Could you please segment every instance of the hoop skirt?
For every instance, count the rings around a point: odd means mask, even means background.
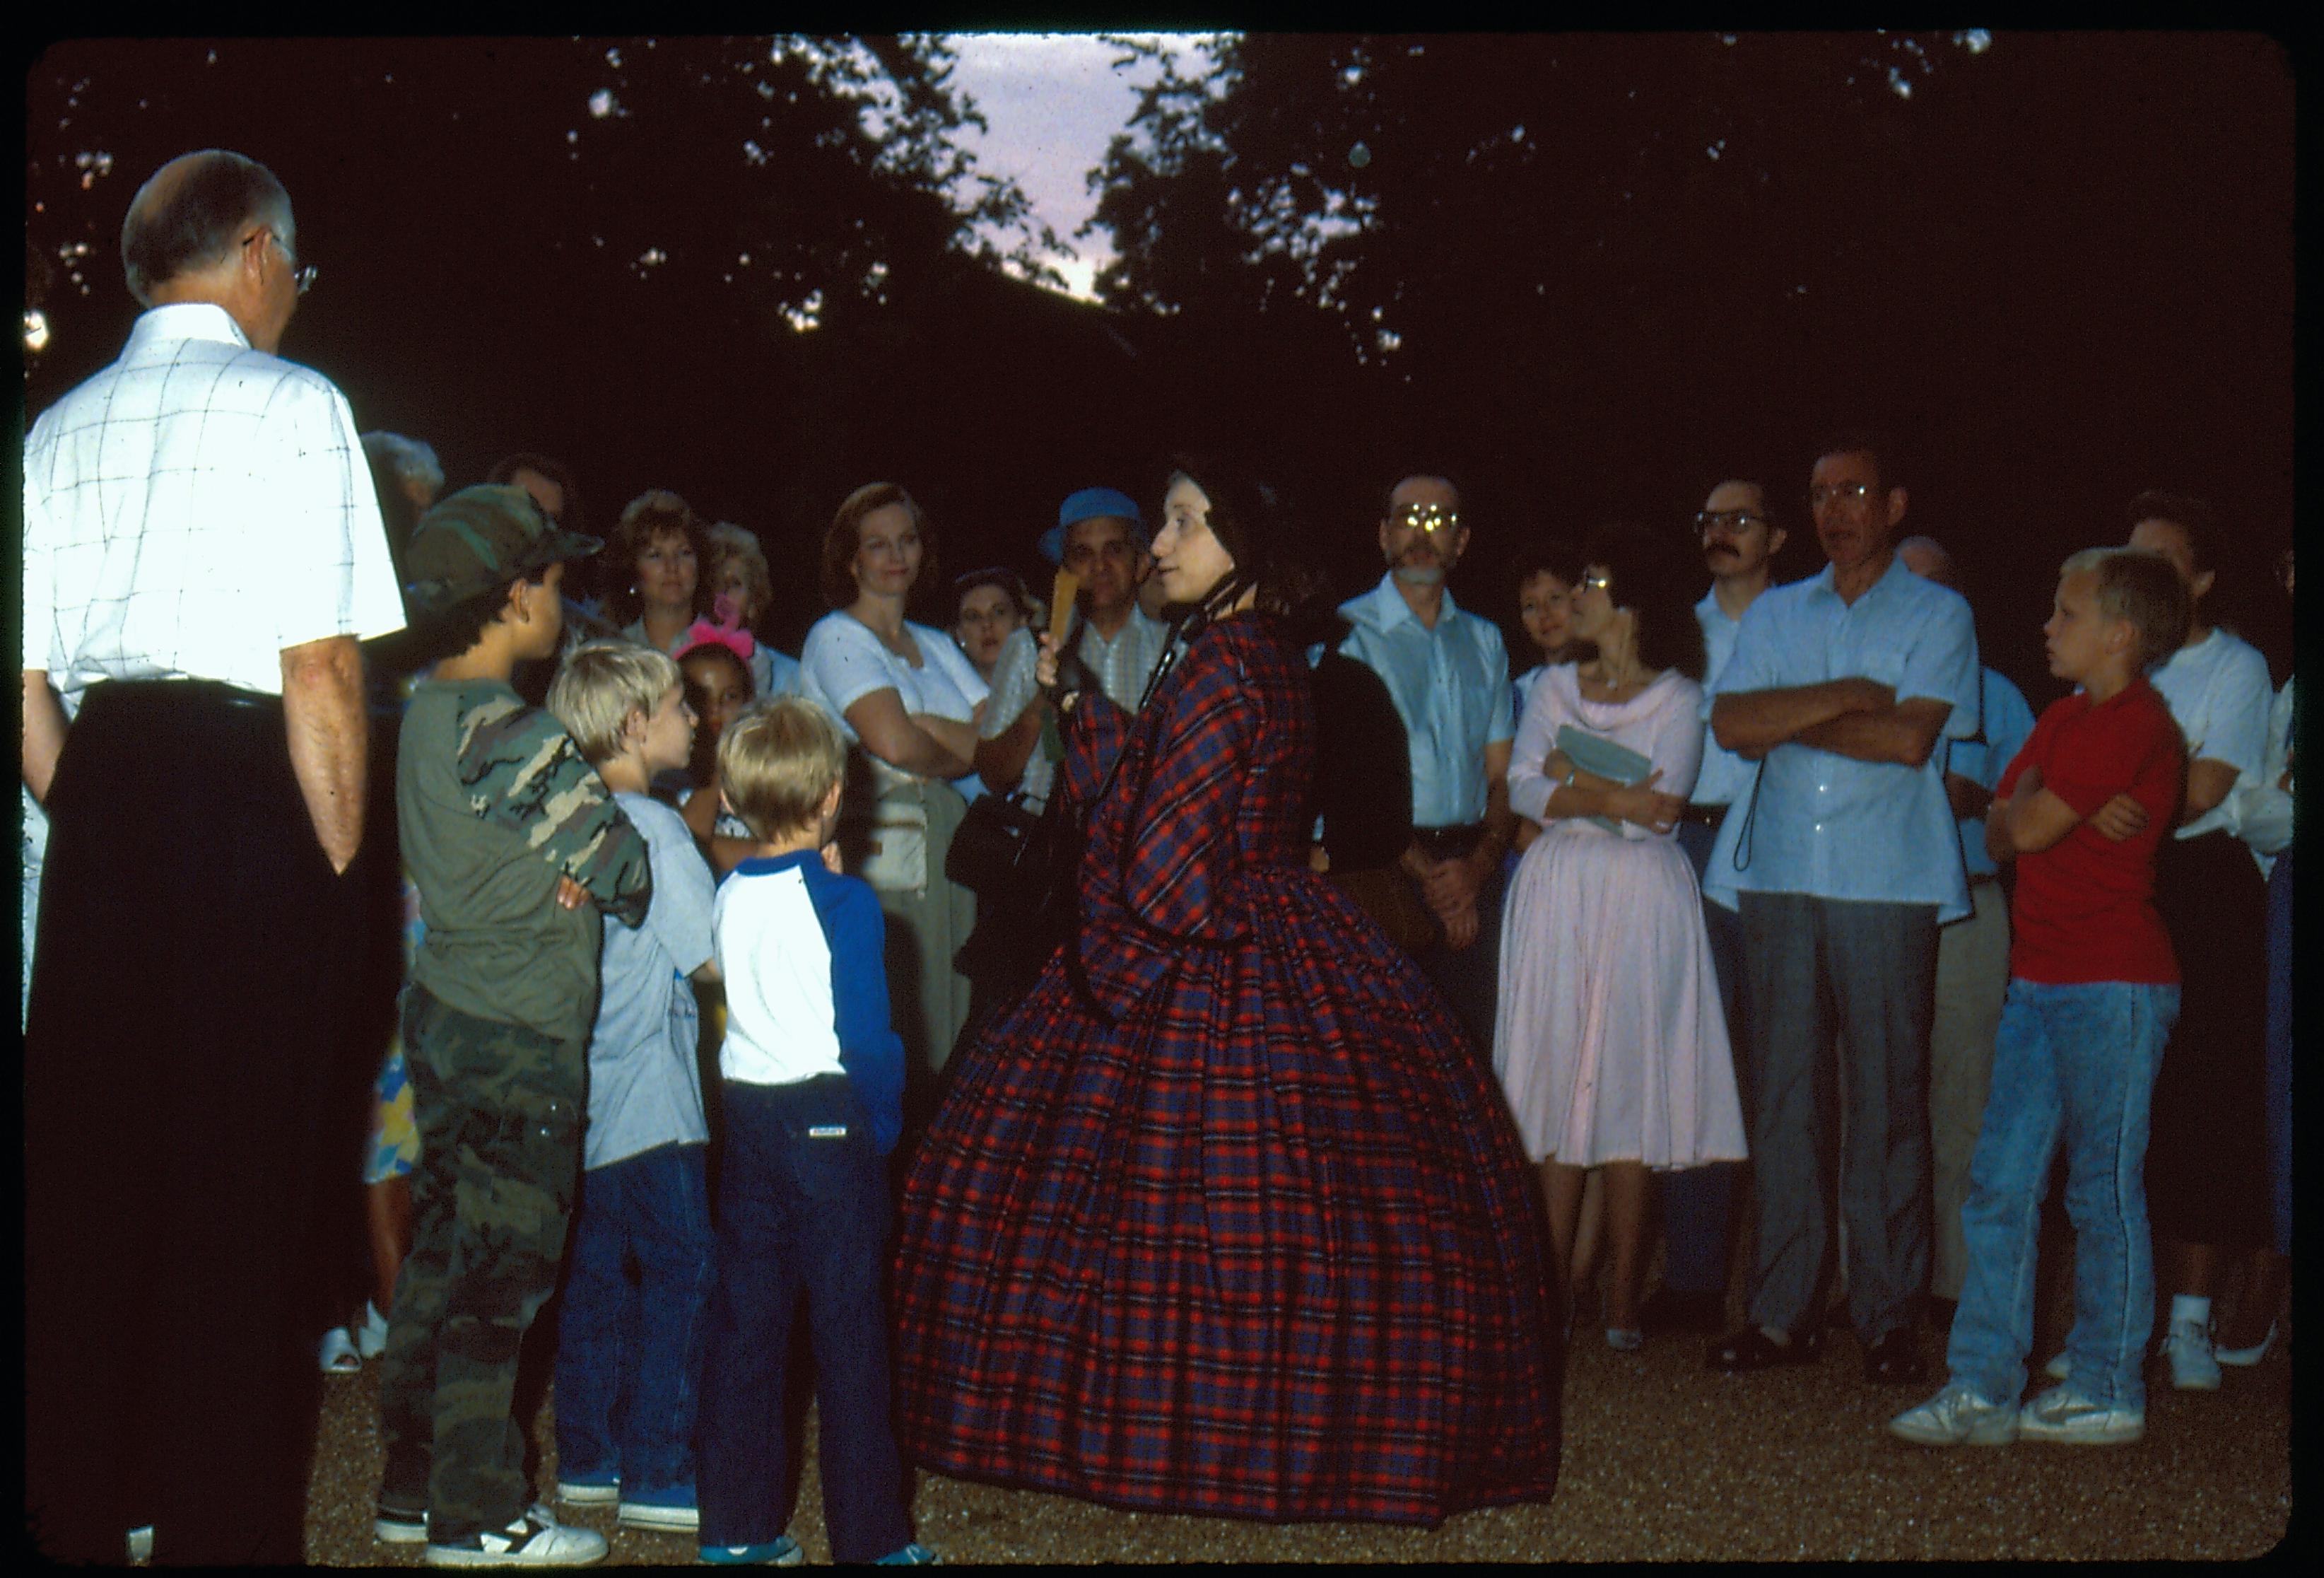
[[[1120,768],[1089,813],[1078,933],[1051,957],[1030,993],[964,1056],[907,1182],[896,1269],[899,1418],[907,1450],[937,1472],[1079,1495],[1117,1506],[1277,1520],[1358,1519],[1429,1524],[1465,1509],[1548,1498],[1558,1469],[1561,1368],[1533,1179],[1503,1102],[1439,994],[1351,903],[1305,869],[1304,814],[1314,737],[1306,669],[1260,618],[1241,616],[1206,629],[1135,721],[1091,695],[1069,725],[1065,782],[1087,805],[1119,750]]]

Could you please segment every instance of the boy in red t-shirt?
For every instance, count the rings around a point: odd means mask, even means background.
[[[2049,707],[2001,780],[1987,817],[1987,846],[1997,861],[2017,861],[2008,988],[1961,1225],[1969,1265],[1948,1345],[1949,1383],[1936,1397],[1891,1420],[1890,1432],[1922,1445],[1998,1444],[2024,1438],[2097,1444],[2136,1441],[2144,1432],[2142,1361],[2153,1315],[2153,1268],[2143,1182],[2152,1087],[2180,998],[2178,964],[2152,900],[2155,850],[2171,827],[2184,771],[2184,747],[2166,706],[2143,676],[2177,645],[2186,627],[2185,591],[2166,560],[2125,549],[2089,549],[2066,560],[2045,635],[2052,673],[2082,687]],[[2067,1209],[2077,1232],[2075,1322],[2067,1340],[2064,1381],[2019,1407],[2032,1333],[2038,1209],[2061,1136],[2068,1156]]]

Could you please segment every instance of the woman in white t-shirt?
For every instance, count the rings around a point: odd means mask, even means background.
[[[965,803],[947,781],[970,772],[987,687],[946,632],[906,619],[906,605],[925,568],[932,571],[933,546],[925,515],[903,487],[876,483],[858,489],[842,504],[824,540],[822,589],[835,609],[810,629],[801,653],[802,693],[838,717],[853,748],[838,841],[848,869],[875,888],[890,921],[887,966],[894,1024],[908,1052],[908,1103],[925,1103],[928,1074],[942,1067],[969,1015],[970,983],[952,964],[974,924],[974,896],[947,880],[943,867]]]
[[[2154,902],[2170,933],[2181,975],[2181,1003],[2155,1084],[2145,1174],[2160,1286],[2172,1296],[2163,1346],[2177,1389],[2217,1389],[2222,1365],[2252,1365],[2266,1351],[2285,1270],[2274,1254],[2264,1154],[2265,911],[2264,881],[2253,853],[2233,825],[2238,788],[2262,782],[2273,690],[2264,659],[2245,641],[2214,624],[2210,609],[2220,540],[2212,510],[2200,501],[2149,492],[2132,501],[2128,546],[2169,559],[2190,594],[2190,628],[2183,644],[2148,675],[2184,736],[2189,764],[2179,825],[2157,854]],[[2251,1271],[2236,1324],[2215,1333],[2211,1301],[2237,1261]]]

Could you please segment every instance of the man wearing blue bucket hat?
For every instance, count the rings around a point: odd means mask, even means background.
[[[1079,581],[1075,627],[1067,642],[1109,697],[1127,713],[1135,713],[1146,683],[1167,641],[1167,627],[1141,610],[1137,591],[1148,561],[1147,539],[1139,505],[1129,495],[1110,487],[1088,487],[1071,494],[1061,503],[1057,522],[1036,544],[1042,557],[1074,573]],[[979,775],[994,793],[1015,789],[1035,808],[1047,799],[1056,759],[1041,747],[1049,705],[1034,681],[1035,632],[1025,628],[1010,634],[996,662],[975,762]]]

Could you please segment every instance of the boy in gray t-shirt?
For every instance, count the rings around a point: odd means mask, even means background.
[[[696,724],[678,664],[659,651],[611,640],[575,648],[549,689],[547,702],[648,843],[653,899],[641,927],[605,926],[597,1017],[588,1044],[589,1090],[583,1177],[566,1283],[555,1373],[558,1498],[573,1504],[616,1502],[622,1526],[692,1531],[697,1527],[693,1439],[702,1361],[703,1315],[715,1275],[705,1165],[707,1134],[697,1057],[698,1014],[688,979],[713,980],[713,876],[680,815],[645,792],[655,774],[687,761]],[[633,1258],[640,1274],[632,1287],[625,1268]]]

